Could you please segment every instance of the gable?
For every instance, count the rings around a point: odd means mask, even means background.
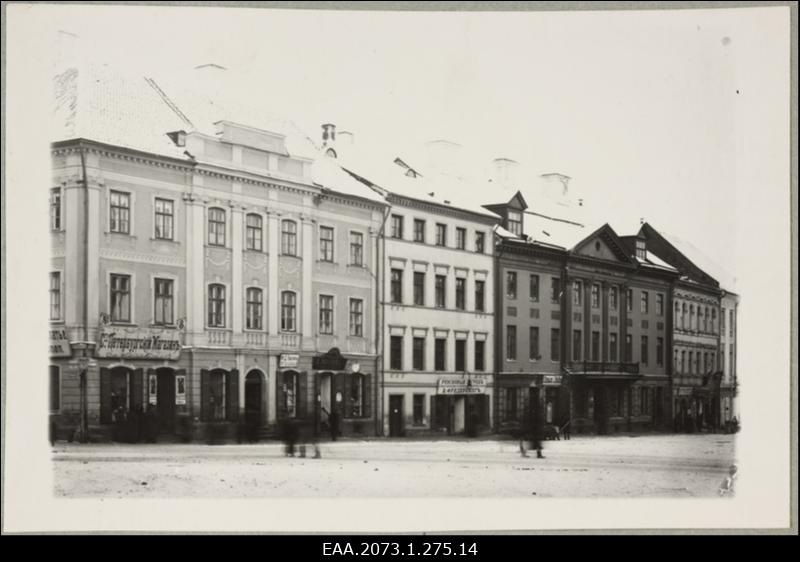
[[[599,259],[606,261],[622,261],[612,247],[608,241],[602,239],[601,235],[597,235],[587,239],[575,248],[575,254]]]

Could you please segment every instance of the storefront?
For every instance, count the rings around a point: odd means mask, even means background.
[[[454,434],[465,434],[469,436],[477,436],[480,432],[488,429],[490,425],[490,409],[489,398],[487,394],[488,378],[484,376],[455,375],[453,376],[443,376],[438,379],[436,394],[431,401],[431,418],[432,429]]]
[[[565,385],[566,381],[563,375],[534,373],[525,374],[503,374],[498,377],[498,385],[496,410],[498,414],[497,426],[500,433],[515,434],[521,430],[527,416],[535,414],[540,415],[544,425],[565,428],[570,418],[569,405],[570,404],[568,391]]]

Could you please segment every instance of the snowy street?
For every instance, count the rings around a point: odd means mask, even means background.
[[[546,441],[543,459],[520,457],[517,442],[506,440],[391,441],[387,440],[322,442],[322,459],[284,457],[281,443],[274,442],[240,445],[157,444],[149,445],[94,444],[86,445],[58,443],[53,450],[56,496],[105,498],[244,497],[532,497],[713,497],[734,458],[734,435],[709,434],[703,435],[662,435],[578,437],[568,441]]]

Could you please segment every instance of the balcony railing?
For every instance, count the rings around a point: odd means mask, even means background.
[[[232,335],[230,330],[216,329],[206,329],[207,340],[209,345],[220,346],[231,346],[231,335]]]
[[[281,333],[280,336],[280,344],[282,349],[300,349],[301,336],[300,334],[292,333]]]
[[[245,344],[250,347],[266,347],[266,334],[262,332],[245,332]]]
[[[572,362],[569,367],[571,371],[579,373],[613,373],[640,374],[639,363],[631,362]]]

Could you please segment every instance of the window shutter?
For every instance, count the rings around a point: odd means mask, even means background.
[[[143,379],[144,374],[142,368],[134,369],[131,380],[131,411],[137,412],[142,407],[143,401],[143,392],[144,388]]]
[[[359,375],[348,373],[343,373],[342,376],[344,381],[343,400],[343,413],[342,417],[347,418],[353,417],[353,403],[351,398],[352,386],[354,383],[353,378]]]
[[[239,415],[239,372],[237,369],[233,369],[227,374],[226,405],[227,421],[238,421]]]
[[[436,395],[431,395],[430,397],[429,424],[431,429],[437,429],[436,414]]]
[[[307,411],[308,379],[307,372],[304,371],[298,375],[299,379],[298,384],[297,409],[297,417],[302,419],[307,416]]]
[[[372,405],[373,401],[372,390],[372,374],[363,374],[364,384],[364,405],[363,416],[368,418],[372,417]]]
[[[209,408],[210,391],[209,386],[210,380],[208,370],[202,368],[200,372],[201,378],[201,421],[208,421],[209,415],[210,415]]]
[[[100,391],[101,395],[100,412],[100,421],[104,424],[111,423],[111,374],[108,368],[100,367]]]

